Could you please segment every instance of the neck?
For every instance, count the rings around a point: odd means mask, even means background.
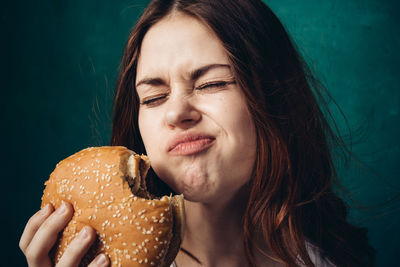
[[[186,221],[186,225],[185,236],[182,245],[182,249],[176,260],[178,266],[244,266],[245,262],[243,245],[242,228],[242,221],[246,206],[248,194],[240,190],[233,198],[224,201],[220,200],[216,203],[208,204],[196,202],[185,201]]]

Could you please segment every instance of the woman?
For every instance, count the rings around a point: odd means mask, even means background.
[[[187,229],[181,249],[174,264],[178,266],[302,266],[373,266],[373,250],[368,244],[365,230],[357,228],[346,222],[346,208],[344,202],[337,197],[332,190],[335,173],[329,145],[341,144],[332,131],[318,105],[312,90],[319,96],[318,86],[294,47],[282,25],[268,7],[259,0],[183,1],[158,0],[151,2],[133,30],[126,45],[114,101],[112,145],[122,145],[149,156],[153,170],[150,186],[155,194],[165,193],[170,188],[177,193],[184,193],[187,218]],[[51,206],[33,216],[26,226],[20,245],[31,266],[51,266],[47,255],[54,242],[57,234],[68,222],[72,212],[68,204],[63,211],[53,213]],[[94,239],[94,230],[86,227],[86,231],[72,243],[62,259],[60,265],[75,266]],[[89,266],[108,266],[107,257],[100,255]]]

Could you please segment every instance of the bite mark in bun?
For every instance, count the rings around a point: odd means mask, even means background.
[[[60,162],[45,183],[46,187],[42,199],[42,207],[49,202],[56,208],[64,201],[72,203],[74,210],[74,215],[60,236],[51,253],[54,263],[58,262],[68,245],[86,224],[96,229],[97,239],[81,262],[81,266],[87,266],[98,253],[104,253],[108,255],[113,266],[170,266],[179,250],[183,238],[184,226],[184,219],[183,196],[164,196],[160,198],[155,198],[147,191],[145,178],[150,165],[149,159],[143,155],[139,155],[125,147],[117,146],[87,148],[67,158]]]

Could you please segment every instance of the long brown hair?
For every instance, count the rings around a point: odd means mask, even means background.
[[[255,266],[254,249],[262,250],[252,239],[255,235],[261,235],[276,258],[289,266],[305,265],[314,266],[307,251],[307,243],[312,243],[321,249],[322,254],[338,266],[373,266],[374,251],[368,244],[366,229],[356,227],[346,222],[347,208],[344,202],[333,192],[332,185],[336,177],[331,151],[334,146],[344,147],[343,143],[331,128],[318,103],[322,98],[321,86],[313,76],[300,56],[282,24],[269,8],[261,0],[155,0],[150,3],[131,32],[123,57],[115,95],[111,144],[126,146],[140,153],[146,153],[138,128],[138,100],[135,87],[136,67],[142,41],[146,33],[150,27],[172,12],[180,12],[199,19],[211,28],[219,38],[227,51],[237,82],[243,90],[256,127],[257,141],[257,156],[251,182],[251,191],[243,223],[244,244],[247,261],[250,266]],[[153,190],[165,190],[165,185],[153,174]]]

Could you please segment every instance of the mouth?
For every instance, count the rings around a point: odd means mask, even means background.
[[[215,138],[211,136],[200,134],[194,134],[187,133],[181,134],[176,136],[172,141],[168,147],[168,154],[175,156],[182,156],[193,155],[202,152],[206,150],[214,144]]]

